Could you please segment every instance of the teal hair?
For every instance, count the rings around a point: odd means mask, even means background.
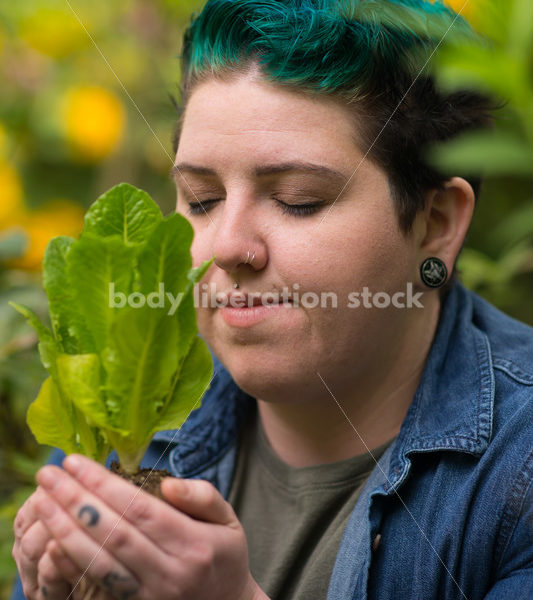
[[[373,89],[378,79],[396,74],[399,60],[409,72],[420,68],[428,54],[454,21],[456,14],[439,0],[433,2],[419,0],[209,0],[200,14],[194,17],[185,39],[183,54],[184,87],[210,74],[221,74],[241,69],[252,60],[257,60],[265,76],[274,81],[310,91],[335,93],[355,97]],[[453,27],[455,33],[466,30],[468,25],[461,19],[457,19]]]

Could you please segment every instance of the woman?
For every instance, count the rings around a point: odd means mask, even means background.
[[[178,479],[166,479],[161,487],[169,505],[140,493],[88,459],[72,455],[64,461],[65,471],[49,465],[38,474],[39,488],[17,515],[14,554],[27,598],[66,598],[83,575],[100,585],[103,598],[255,599],[442,598],[530,598],[533,593],[533,402],[533,335],[531,329],[508,318],[455,282],[453,271],[474,211],[478,183],[438,172],[423,161],[428,145],[490,124],[488,101],[474,93],[441,94],[421,68],[454,18],[441,4],[415,0],[368,2],[210,0],[187,32],[184,55],[184,110],[176,138],[177,208],[194,224],[194,263],[217,257],[202,283],[217,294],[217,303],[198,306],[199,330],[219,360],[210,391],[179,433],[156,434],[144,464],[166,466]]]

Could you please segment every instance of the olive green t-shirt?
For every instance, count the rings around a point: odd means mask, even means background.
[[[247,538],[251,573],[263,591],[273,600],[325,600],[334,563],[345,527],[366,481],[376,463],[371,454],[367,453],[334,463],[297,468],[288,465],[274,453],[262,428],[257,411],[252,411],[252,416],[245,426],[240,442],[236,471],[228,499],[243,526]],[[377,461],[393,440],[371,451]]]

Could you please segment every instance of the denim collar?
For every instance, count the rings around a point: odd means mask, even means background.
[[[495,385],[490,346],[487,336],[473,324],[473,308],[472,297],[461,284],[455,284],[444,303],[436,335],[419,385],[402,427],[401,437],[405,444],[406,453],[414,451],[443,449],[463,451],[475,455],[481,455],[487,447],[491,437]]]
[[[387,489],[396,488],[406,476],[410,466],[409,454],[445,450],[464,452],[478,456],[484,452],[490,440],[492,430],[494,387],[494,378],[490,348],[487,337],[472,323],[473,313],[472,295],[460,284],[455,283],[443,303],[438,327],[421,380],[395,443],[395,450],[391,458]],[[216,462],[236,440],[242,423],[254,402],[253,398],[240,390],[222,364],[214,357],[215,373],[211,387],[205,395],[200,409],[195,410],[179,431],[159,432],[154,438],[172,443],[171,461],[183,476],[192,476]]]
[[[403,423],[391,458],[388,481],[385,492],[397,488],[406,477],[410,467],[409,455],[422,452],[455,451],[481,456],[489,444],[492,433],[495,384],[490,344],[486,335],[475,326],[473,296],[459,283],[455,283],[444,301],[437,330],[421,380]]]

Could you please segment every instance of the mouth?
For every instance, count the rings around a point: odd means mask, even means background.
[[[292,299],[286,296],[280,297],[279,294],[270,292],[267,294],[262,294],[259,292],[246,293],[232,292],[228,294],[221,294],[217,296],[217,301],[222,307],[242,309],[249,309],[260,306],[269,307],[284,304],[292,304]]]
[[[287,327],[292,319],[288,313],[292,313],[293,302],[286,296],[280,297],[272,293],[265,294],[255,293],[233,293],[222,296],[222,303],[218,305],[218,312],[227,325],[234,329],[241,329],[252,328],[259,325],[262,322],[277,323],[283,323],[283,327]]]

